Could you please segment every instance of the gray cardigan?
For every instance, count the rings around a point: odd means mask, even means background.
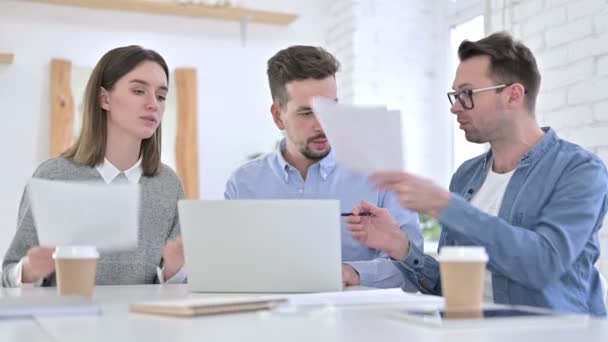
[[[177,200],[184,198],[184,192],[180,180],[171,168],[163,164],[160,173],[153,177],[142,176],[139,183],[142,193],[140,198],[138,244],[137,248],[133,250],[117,252],[101,252],[97,268],[96,285],[105,285],[149,284],[158,282],[156,269],[160,264],[163,247],[167,239],[175,237],[179,232],[179,225],[177,209]],[[4,257],[2,264],[2,285],[8,287],[16,285],[10,283],[8,277],[9,271],[17,264],[30,248],[39,244],[35,223],[33,219],[27,192],[24,190],[19,209],[16,233]],[[68,159],[60,157],[48,160],[40,165],[34,173],[33,177],[52,180],[75,181],[93,181],[104,182],[96,168],[76,164]],[[54,273],[44,279],[42,286],[54,286],[56,282]]]

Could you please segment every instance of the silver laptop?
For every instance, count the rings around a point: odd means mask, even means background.
[[[280,293],[342,291],[341,266],[341,242],[339,202],[334,200],[182,200],[177,203],[183,240],[189,290],[193,292],[255,292]]]

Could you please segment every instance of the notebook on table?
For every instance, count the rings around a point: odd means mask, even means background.
[[[184,317],[244,312],[272,309],[288,300],[282,298],[206,298],[204,299],[188,299],[168,301],[167,300],[136,303],[130,306],[130,312],[163,315],[171,316]]]

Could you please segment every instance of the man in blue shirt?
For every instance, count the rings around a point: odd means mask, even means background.
[[[560,139],[551,128],[540,128],[535,119],[535,104],[540,85],[540,76],[534,57],[528,48],[505,33],[496,33],[476,42],[464,41],[459,48],[460,63],[457,70],[452,92],[448,93],[452,111],[469,141],[477,143],[489,142],[491,149],[486,153],[464,163],[454,174],[448,192],[430,181],[409,173],[399,172],[383,172],[370,177],[380,188],[397,192],[402,207],[430,214],[444,225],[439,246],[460,245],[484,246],[488,254],[486,296],[497,303],[539,306],[569,312],[579,312],[602,316],[606,314],[599,274],[594,265],[600,254],[598,233],[606,212],[608,179],[604,164],[593,154],[574,144]],[[353,237],[369,246],[386,251],[393,259],[398,269],[424,293],[441,295],[441,281],[437,261],[409,242],[408,234],[392,228],[373,225],[374,221],[383,218],[380,211],[376,217],[352,217],[350,227]],[[363,205],[353,210],[376,210]]]
[[[285,132],[286,138],[281,141],[279,149],[247,163],[234,172],[228,181],[225,193],[225,199],[338,199],[343,212],[349,212],[363,200],[368,205],[384,213],[384,220],[377,223],[387,228],[393,228],[410,236],[411,243],[422,250],[423,244],[417,213],[400,208],[393,193],[376,190],[365,175],[356,173],[337,163],[328,141],[311,107],[313,96],[321,96],[337,100],[337,89],[335,76],[340,64],[331,54],[320,48],[308,46],[292,46],[279,52],[269,60],[267,71],[273,103],[271,107],[272,117],[277,127]],[[360,243],[351,237],[342,218],[342,258],[344,262],[342,269],[343,280],[346,285],[359,285],[382,288],[401,287],[406,290],[416,291],[416,287],[402,277],[385,253]]]

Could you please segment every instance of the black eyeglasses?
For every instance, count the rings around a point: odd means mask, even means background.
[[[488,87],[473,89],[466,89],[456,92],[457,91],[448,92],[447,95],[451,105],[453,106],[457,99],[464,109],[470,110],[474,108],[473,95],[477,93],[492,90],[500,90],[513,84],[511,83],[507,84],[504,84]]]

